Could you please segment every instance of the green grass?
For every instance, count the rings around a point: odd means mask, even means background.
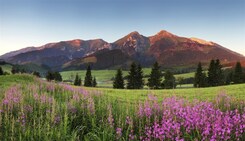
[[[177,89],[173,89],[165,90],[167,89],[161,90],[128,90],[107,88],[87,88],[85,89],[92,90],[98,90],[104,93],[109,96],[113,97],[117,99],[122,99],[126,101],[134,101],[141,100],[145,99],[148,94],[153,94],[159,98],[161,99],[165,97],[169,97],[174,96],[181,97],[190,100],[196,99],[205,101],[206,100],[211,100],[215,98],[217,94],[224,93],[229,94],[227,95],[233,96],[239,99],[245,100],[245,84],[238,84],[236,85],[232,85],[215,87],[201,88],[189,88]]]
[[[2,66],[3,71],[10,73],[11,73],[12,65],[6,64],[4,65],[0,65],[1,68]]]
[[[195,73],[193,72],[189,72],[191,73],[178,74],[174,75],[175,77],[176,78],[181,77],[185,78],[189,78],[194,77]]]
[[[20,84],[33,83],[35,78],[36,77],[34,77],[30,75],[18,74],[14,74],[16,75],[10,75],[0,76],[0,89],[8,88],[9,86],[14,85]]]
[[[112,87],[112,82],[113,84],[112,78],[115,76],[116,70],[92,70],[92,75],[96,77],[98,83],[98,87]],[[74,80],[77,73],[82,79],[83,80],[85,76],[86,70],[79,70],[77,71],[67,71],[61,72],[61,73],[63,80]],[[179,74],[175,75],[176,78],[180,77],[187,78],[194,77],[194,72],[189,73]],[[151,71],[151,68],[143,68],[144,75],[149,75]],[[123,71],[123,76],[124,76],[128,75],[128,71]],[[145,83],[147,80],[147,78],[145,78]]]

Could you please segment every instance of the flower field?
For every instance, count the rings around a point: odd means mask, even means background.
[[[214,99],[208,100],[201,100],[193,99],[191,100],[177,96],[169,96],[161,98],[153,93],[146,95],[144,99],[132,100],[127,100],[109,95],[104,91],[97,89],[89,89],[63,84],[50,83],[34,78],[30,82],[16,83],[11,83],[6,86],[0,85],[2,88],[0,98],[0,140],[43,140],[101,140],[107,141],[116,140],[140,140],[144,141],[153,140],[185,140],[202,141],[241,140],[245,140],[245,103],[244,99],[229,95],[224,92],[215,95]]]

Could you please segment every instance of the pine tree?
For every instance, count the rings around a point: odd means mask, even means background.
[[[215,61],[212,59],[209,66],[208,71],[208,82],[209,86],[215,86],[216,80],[216,74]]]
[[[115,78],[113,82],[113,88],[118,89],[124,89],[124,83],[122,71],[121,69],[118,69],[116,74],[115,77]]]
[[[234,70],[233,80],[235,84],[238,84],[243,82],[243,75],[244,75],[242,70],[241,63],[239,62],[237,62]]]
[[[35,71],[34,70],[33,75],[37,77],[41,77],[39,72]]]
[[[74,81],[74,85],[77,86],[81,86],[81,83],[79,81],[80,77],[78,75],[77,73]]]
[[[127,89],[136,89],[137,87],[137,78],[136,80],[137,71],[136,64],[133,62],[131,65],[128,76],[127,77]]]
[[[170,71],[166,71],[164,75],[164,79],[162,84],[162,88],[167,89],[172,89],[176,87],[175,81],[175,77],[173,75]]]
[[[12,75],[13,74],[20,73],[20,70],[18,66],[13,66],[11,70]]]
[[[77,86],[78,79],[78,75],[77,73],[73,84],[76,86]]]
[[[3,75],[4,73],[2,69],[2,67],[0,67],[0,75]]]
[[[61,82],[62,81],[62,77],[60,73],[58,72],[54,72],[53,76],[54,74],[54,80],[58,82]]]
[[[232,84],[231,83],[233,80],[233,72],[231,70],[226,76],[225,81],[226,85]]]
[[[92,86],[95,87],[97,86],[97,82],[95,76],[93,80]]]
[[[91,69],[90,65],[88,65],[85,78],[84,81],[84,86],[88,87],[92,87],[92,78]]]
[[[148,80],[148,84],[149,88],[153,89],[157,89],[161,88],[162,74],[160,68],[160,67],[156,61],[153,66],[151,71],[150,78]]]
[[[82,81],[80,77],[79,78],[77,82],[77,86],[81,86],[82,85]]]
[[[224,84],[224,76],[222,68],[222,64],[221,66],[220,61],[218,58],[215,63],[216,76],[215,74],[216,78],[215,76],[215,84],[216,82],[215,86],[225,85]]]
[[[198,66],[195,74],[194,83],[194,87],[205,87],[206,85],[206,75],[203,71],[201,63],[199,61]]]
[[[138,89],[142,89],[144,86],[144,81],[143,77],[144,79],[144,74],[140,64],[138,64],[136,72],[136,88]]]
[[[54,77],[53,72],[49,71],[48,70],[46,77],[47,81],[49,81],[54,80]]]

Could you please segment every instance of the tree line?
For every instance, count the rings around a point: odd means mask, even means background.
[[[141,65],[134,62],[133,62],[130,67],[128,74],[125,78],[127,82],[125,87],[124,79],[122,71],[122,69],[118,69],[116,73],[115,78],[113,82],[113,88],[118,89],[125,89],[123,88],[132,89],[141,89],[143,88],[145,84],[151,89],[171,89],[176,87],[175,79],[174,74],[169,71],[164,72],[166,73],[162,73],[161,68],[158,63],[156,61],[152,67],[151,72],[149,76],[148,83],[145,83],[144,78],[144,74]],[[163,78],[164,76],[164,80]]]
[[[211,60],[209,65],[207,75],[206,72],[203,70],[201,62],[199,62],[197,67],[194,79],[194,87],[202,87],[219,86],[223,85],[234,84],[245,83],[245,73],[244,73],[240,62],[237,62],[234,69],[228,69],[228,71],[226,74],[225,71],[219,60],[219,59],[215,60]]]

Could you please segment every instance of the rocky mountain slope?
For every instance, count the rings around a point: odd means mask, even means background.
[[[151,66],[154,61],[158,61],[163,66],[168,67],[189,65],[198,63],[200,61],[205,63],[210,61],[210,59],[215,59],[219,58],[223,63],[227,64],[238,61],[244,61],[245,57],[224,47],[223,47],[216,43],[203,40],[202,39],[181,37],[164,30],[163,30],[152,36],[146,37],[135,31],[112,43],[109,43],[101,39],[91,40],[79,40],[79,39],[68,41],[63,41],[55,43],[50,43],[40,47],[31,47],[8,53],[4,55],[0,56],[0,59],[3,59],[11,63],[18,64],[34,63],[40,65],[44,65],[56,70],[84,69],[88,63],[92,64],[97,69],[111,68],[120,66],[127,67],[130,62],[135,61],[140,62],[145,67]]]

